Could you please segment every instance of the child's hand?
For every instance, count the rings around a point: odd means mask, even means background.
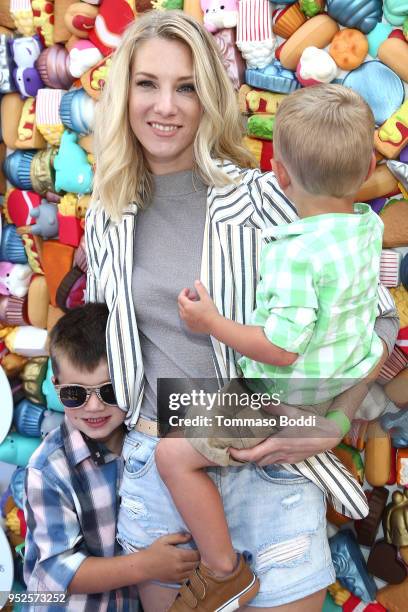
[[[162,582],[180,582],[187,578],[197,566],[200,558],[198,551],[187,549],[177,548],[176,544],[184,544],[191,539],[191,535],[178,533],[165,536],[159,538],[150,546],[142,552],[145,556],[144,563],[144,568],[150,576],[150,580],[158,580]],[[138,555],[141,553],[134,553]]]
[[[195,299],[195,294],[189,289],[183,289],[180,293],[178,297],[179,313],[181,318],[186,324],[189,330],[196,333],[210,334],[214,321],[219,315],[218,311],[213,301],[205,288],[201,282],[197,280],[195,283],[195,287],[199,300]]]

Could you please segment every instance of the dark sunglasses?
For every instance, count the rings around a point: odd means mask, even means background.
[[[94,391],[97,396],[104,404],[117,406],[117,402],[113,386],[111,382],[107,382],[97,386],[86,386],[79,384],[55,384],[54,386],[60,401],[64,407],[72,409],[81,408],[85,405]]]

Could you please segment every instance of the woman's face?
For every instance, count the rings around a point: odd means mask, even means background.
[[[129,116],[131,128],[141,145],[152,174],[166,174],[189,169],[193,167],[193,145],[201,117],[202,108],[194,87],[192,56],[189,48],[178,40],[169,40],[157,37],[143,42],[138,47],[132,69],[129,98]]]

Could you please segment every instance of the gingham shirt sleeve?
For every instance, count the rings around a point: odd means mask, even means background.
[[[28,559],[32,554],[30,548],[36,546],[36,556],[37,560],[36,573],[37,578],[46,590],[53,591],[66,591],[73,577],[84,560],[89,556],[84,549],[79,521],[72,502],[65,494],[57,482],[52,482],[48,476],[36,468],[27,468],[26,481],[26,496],[25,513],[27,524],[26,554]],[[30,585],[30,577],[25,572],[25,579]]]
[[[288,351],[300,354],[304,353],[312,335],[317,317],[318,301],[314,284],[314,277],[316,273],[310,260],[306,259],[288,257],[287,249],[280,249],[275,243],[272,249],[268,249],[263,259],[262,270],[262,279],[257,297],[257,304],[263,303],[268,311],[268,315],[264,328],[265,335],[272,343]]]

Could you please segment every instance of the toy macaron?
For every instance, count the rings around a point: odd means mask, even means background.
[[[352,70],[360,66],[367,55],[368,51],[368,42],[363,33],[356,29],[350,28],[345,28],[336,33],[331,42],[329,49],[329,53],[336,63],[338,67],[344,70]]]
[[[380,61],[366,61],[356,69],[348,73],[344,78],[342,82],[344,86],[349,87],[361,95],[369,105],[374,115],[376,125],[381,125],[395,112],[400,108],[404,100],[405,94],[404,86],[400,77],[391,69]],[[382,83],[382,87],[378,87],[378,83]]]

